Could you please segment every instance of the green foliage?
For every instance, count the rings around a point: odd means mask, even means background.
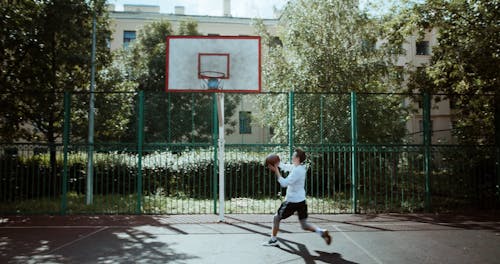
[[[88,1],[78,0],[67,1],[57,0],[50,1],[14,1],[10,4],[0,5],[1,20],[0,49],[0,63],[2,67],[0,74],[0,82],[3,92],[0,98],[2,122],[0,124],[0,136],[3,141],[12,141],[21,139],[54,142],[59,137],[62,130],[63,100],[63,91],[87,91],[90,78],[90,66],[92,15],[94,7],[97,15],[97,62],[101,67],[109,62],[109,50],[106,46],[106,38],[110,35],[109,26],[105,9],[105,1],[94,1],[95,7],[89,6]]]
[[[500,61],[500,25],[497,20],[500,15],[500,5],[498,1],[470,0],[429,0],[418,4],[407,2],[404,9],[392,20],[393,30],[392,39],[401,41],[405,37],[415,33],[422,35],[433,28],[438,31],[438,45],[432,48],[432,58],[430,64],[423,70],[413,72],[410,78],[408,89],[414,92],[427,91],[433,93],[444,93],[449,94],[453,105],[458,106],[455,113],[455,127],[460,142],[467,143],[494,144],[494,112],[500,112],[498,108],[500,99],[494,99],[493,94],[498,95],[500,84],[498,69]]]
[[[265,86],[269,91],[286,91],[291,90],[305,92],[340,92],[355,91],[362,92],[391,91],[391,87],[387,87],[387,82],[382,87],[381,82],[390,68],[390,57],[385,48],[376,48],[375,44],[380,39],[381,29],[376,20],[368,19],[366,15],[359,10],[355,1],[339,1],[316,0],[312,1],[293,1],[286,6],[278,26],[277,35],[281,43],[276,45],[273,36],[266,32],[261,23],[257,25],[257,29],[264,39],[264,43],[270,45],[268,57],[264,66]]]
[[[214,172],[213,147],[202,148],[170,147],[167,151],[159,144],[157,150],[142,156],[142,212],[147,213],[211,213],[213,199],[217,196],[213,189],[218,177]],[[360,210],[366,212],[418,211],[422,209],[425,191],[422,146],[365,145],[358,148],[358,185],[357,194]],[[431,186],[433,203],[439,211],[468,207],[495,208],[498,204],[498,187],[494,179],[495,163],[493,147],[477,146],[468,147],[452,146],[435,147],[433,153]],[[94,157],[94,205],[85,206],[87,156],[84,150],[78,152],[78,146],[72,146],[73,151],[68,156],[68,213],[134,213],[137,203],[138,154],[125,151],[107,151],[98,147]],[[49,154],[32,154],[33,148],[26,148],[17,155],[0,155],[0,213],[55,213],[60,210],[62,187],[62,155],[58,155],[56,176],[52,177]],[[264,165],[263,160],[271,149],[230,148],[226,153],[225,171],[226,179],[225,183],[226,207],[228,211],[238,213],[265,213],[274,210],[286,193],[286,189],[280,188],[274,177]],[[308,146],[306,190],[311,211],[327,213],[351,212],[351,172],[350,145]],[[282,158],[289,153],[276,151]],[[5,151],[13,146],[2,146]]]
[[[361,92],[396,92],[400,90],[400,80],[392,73],[397,70],[393,63],[395,58],[394,47],[389,43],[376,43],[383,38],[384,29],[378,20],[372,19],[357,8],[357,1],[345,0],[341,1],[321,0],[305,1],[290,1],[284,10],[275,36],[266,31],[262,21],[256,23],[257,32],[262,36],[266,49],[263,69],[264,87],[269,91],[285,91],[327,93],[345,93],[347,96],[326,95],[323,110],[319,104],[319,97],[315,95],[296,97],[295,108],[298,112],[294,126],[297,130],[295,134],[298,141],[315,138],[318,142],[346,142],[350,139],[348,121],[350,110],[348,93],[352,91]],[[393,97],[374,97],[366,101],[364,112],[359,118],[358,123],[367,125],[359,126],[364,130],[359,130],[360,137],[374,143],[388,140],[387,134],[391,134],[391,142],[400,142],[404,134],[405,108],[397,101],[392,101]],[[283,141],[287,133],[283,118],[287,116],[286,100],[275,100],[273,96],[259,101],[263,113],[273,112],[277,117],[262,116],[262,122],[274,127],[276,133],[273,140],[278,142]],[[318,130],[320,115],[327,124],[321,140],[316,134]],[[382,116],[378,114],[383,108],[386,115]],[[385,120],[390,120],[391,126],[384,124]]]

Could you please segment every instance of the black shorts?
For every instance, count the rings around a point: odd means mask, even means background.
[[[308,217],[306,200],[296,203],[288,202],[286,201],[282,203],[277,212],[281,219],[285,219],[296,213],[297,211],[299,220],[305,219]]]

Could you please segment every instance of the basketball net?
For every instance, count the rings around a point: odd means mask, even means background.
[[[207,90],[222,90],[223,88],[223,82],[222,78],[224,78],[225,74],[221,72],[211,71],[203,71],[205,72],[200,72],[201,88]]]

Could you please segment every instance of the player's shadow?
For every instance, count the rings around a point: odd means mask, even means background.
[[[335,252],[329,253],[331,252],[320,251],[316,250],[315,252],[320,255],[311,255],[306,245],[292,241],[288,240],[280,239],[281,244],[278,248],[288,253],[297,255],[303,258],[304,262],[308,264],[316,263],[316,261],[319,261],[327,263],[338,264],[356,264],[356,262],[349,261],[344,259],[341,254]],[[283,244],[286,248],[282,247]]]
[[[311,255],[306,245],[301,243],[281,238],[279,240],[281,245],[277,248],[290,254],[294,254],[304,259],[304,263],[311,264],[316,263],[316,261],[320,261],[325,263],[342,264],[356,264],[358,263],[343,259],[342,255],[338,253],[334,252],[332,253],[318,250],[314,251],[319,255]],[[230,225],[244,230],[250,232],[254,233],[259,234],[267,238],[269,237],[269,233],[260,232],[251,228],[234,223],[225,223]],[[254,222],[246,221],[239,219],[238,220],[246,224],[255,225],[259,227],[263,227],[263,225]],[[291,233],[284,230],[280,230],[280,232],[285,233]],[[267,228],[271,227],[265,226]]]

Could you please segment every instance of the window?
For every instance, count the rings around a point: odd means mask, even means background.
[[[416,43],[416,54],[419,55],[430,55],[429,45],[429,41],[421,41]]]
[[[251,112],[240,111],[239,114],[239,120],[240,130],[240,134],[250,134],[252,133],[251,128]]]
[[[133,42],[136,38],[136,31],[124,31],[123,43],[123,47],[126,49],[128,48],[131,42]]]
[[[272,47],[276,47],[280,46],[279,47],[283,46],[281,39],[277,36],[272,36],[271,38],[270,36],[269,42],[269,46]]]

